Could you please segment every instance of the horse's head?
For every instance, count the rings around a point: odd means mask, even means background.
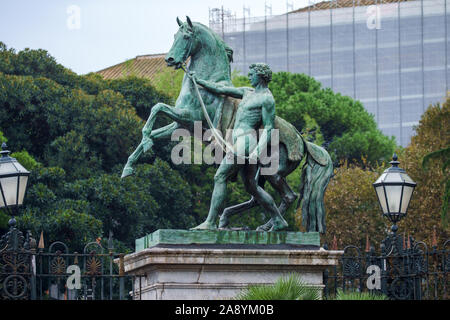
[[[182,65],[193,52],[195,45],[195,38],[194,27],[189,17],[187,17],[187,23],[182,23],[177,16],[177,22],[179,26],[179,30],[175,35],[173,44],[171,48],[167,54],[165,60],[168,66],[173,66],[177,69],[181,67]]]

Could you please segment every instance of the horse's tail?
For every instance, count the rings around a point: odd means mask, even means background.
[[[325,149],[316,145],[305,141],[305,146],[308,145],[305,149],[307,156],[305,164],[302,171],[302,179],[300,189],[300,199],[302,199],[302,224],[308,232],[312,232],[317,231],[321,233],[325,233],[326,229],[324,198],[326,188],[333,174],[333,164],[331,158]],[[316,159],[320,159],[320,164]],[[300,200],[299,199],[298,208],[300,204]]]

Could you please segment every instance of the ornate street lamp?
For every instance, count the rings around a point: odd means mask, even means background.
[[[416,183],[406,174],[405,170],[398,167],[399,164],[397,156],[394,152],[393,161],[390,162],[391,167],[385,170],[381,176],[373,183],[383,215],[387,217],[393,224],[391,228],[392,232],[395,234],[398,229],[397,222],[406,216],[409,203],[411,199]]]
[[[7,254],[2,254],[0,258],[0,264],[5,265],[8,275],[2,278],[3,286],[1,290],[2,297],[13,299],[20,299],[29,297],[32,299],[36,299],[36,292],[34,283],[26,273],[31,273],[31,267],[35,261],[35,256],[30,249],[33,246],[29,231],[25,238],[22,232],[16,226],[16,221],[14,217],[23,202],[28,180],[30,174],[16,159],[9,156],[10,151],[6,150],[7,146],[4,142],[1,147],[0,156],[0,209],[5,209],[11,216],[9,223],[10,230],[0,238],[0,251]]]
[[[421,262],[417,259],[422,256],[414,243],[414,239],[408,235],[407,237],[397,235],[398,228],[397,223],[407,215],[407,210],[416,184],[407,174],[404,170],[398,167],[399,164],[397,155],[394,153],[390,168],[386,169],[380,177],[373,183],[383,215],[389,219],[393,224],[391,228],[391,233],[381,242],[382,268],[381,273],[385,280],[382,281],[381,288],[385,294],[396,299],[411,299],[415,296],[420,295],[421,290],[420,281],[416,279],[412,282],[407,275],[420,273]]]
[[[1,148],[2,148],[0,160],[0,209],[5,208],[10,213],[11,217],[9,224],[12,229],[16,223],[14,216],[19,206],[21,206],[23,202],[29,176],[30,172],[25,169],[16,159],[9,156],[10,151],[6,150],[7,146],[4,142]]]

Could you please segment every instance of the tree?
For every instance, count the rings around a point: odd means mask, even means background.
[[[107,234],[112,230],[120,248],[133,248],[135,239],[159,228],[186,228],[196,225],[198,212],[192,207],[193,198],[190,185],[184,181],[184,177],[163,160],[155,159],[155,153],[145,154],[143,161],[152,161],[153,165],[139,165],[135,179],[120,180],[120,172],[128,156],[139,142],[144,121],[136,112],[147,117],[151,107],[159,101],[168,102],[171,98],[160,93],[150,84],[149,80],[132,77],[116,80],[106,80],[95,74],[79,76],[60,65],[44,50],[24,50],[17,53],[0,42],[0,140],[8,142],[18,160],[31,171],[26,197],[18,222],[20,229],[31,229],[36,237],[43,230],[47,243],[58,240],[66,241],[72,250],[80,250],[85,243]],[[155,144],[159,155],[167,160],[170,156],[170,144]],[[2,213],[0,227],[6,228],[7,216]],[[168,122],[164,120],[157,122],[161,125]]]
[[[448,129],[450,126],[450,96],[442,105],[438,103],[431,105],[422,116],[418,126],[415,129],[416,135],[412,137],[410,145],[399,154],[400,165],[417,184],[408,211],[408,217],[398,225],[409,232],[417,239],[424,241],[429,244],[432,244],[434,230],[436,230],[438,244],[442,244],[449,237],[449,229],[446,214],[441,217],[442,209],[445,197],[448,196],[448,190],[445,189],[449,179],[448,172],[448,168],[443,165],[448,162],[448,157],[440,157],[426,161],[428,170],[424,170],[422,166],[423,159],[429,154],[447,148],[450,144],[450,133]]]
[[[94,169],[99,167],[109,172],[113,166],[126,161],[128,152],[137,144],[140,138],[140,129],[143,125],[142,120],[136,115],[132,106],[125,100],[121,94],[110,90],[102,90],[96,96],[89,95],[78,89],[72,89],[60,85],[49,79],[7,75],[0,73],[0,104],[2,108],[0,112],[0,126],[5,134],[9,139],[9,143],[17,149],[24,149],[41,161],[68,169],[71,163],[79,161],[80,155],[75,152],[67,151],[67,146],[82,150],[89,150],[91,160],[96,162]]]
[[[65,170],[59,168],[45,168],[40,166],[31,171],[26,198],[24,202],[24,206],[21,210],[22,214],[17,217],[18,225],[22,230],[31,230],[33,235],[36,237],[43,231],[46,237],[46,242],[63,241],[67,243],[72,250],[81,250],[86,243],[93,240],[102,235],[102,222],[88,213],[89,203],[77,201],[72,201],[59,197],[59,193],[64,187]]]
[[[419,241],[423,241],[429,245],[433,244],[435,230],[437,245],[442,245],[448,238],[449,227],[445,220],[446,216],[440,218],[444,201],[448,195],[446,187],[448,183],[448,169],[444,165],[449,161],[444,152],[432,153],[438,150],[444,150],[450,143],[450,136],[448,130],[441,129],[450,127],[449,120],[450,102],[448,98],[443,105],[438,104],[430,106],[423,115],[418,125],[415,129],[416,135],[412,137],[410,145],[404,149],[397,150],[400,165],[417,184],[408,209],[407,216],[398,223],[399,229],[398,233],[409,234]],[[390,166],[388,162],[377,166],[369,167],[365,165],[351,165],[344,163],[335,170],[335,175],[331,180],[325,195],[325,205],[327,212],[327,233],[322,240],[330,245],[336,236],[340,250],[347,245],[357,245],[361,248],[365,248],[365,238],[369,237],[370,244],[377,248],[390,231],[390,223],[386,218],[382,218],[381,211],[372,184],[381,174],[384,169]],[[434,158],[425,156],[431,154],[439,154],[442,156]],[[428,169],[424,170],[422,165],[424,157]]]
[[[184,75],[184,71],[180,70],[182,69],[175,70],[171,68],[165,68],[155,76],[153,83],[156,89],[160,92],[162,92],[171,98],[171,103],[174,104],[181,90],[182,82]]]
[[[111,80],[107,80],[107,84],[108,88],[120,93],[135,109],[137,114],[141,119],[145,120],[149,117],[151,108],[158,102],[170,104],[172,101],[170,93],[164,92],[164,94],[160,93],[157,86],[156,87],[147,79],[133,76]],[[162,124],[156,124],[161,126]]]
[[[444,161],[442,167],[442,171],[445,176],[443,181],[445,184],[444,188],[444,192],[441,210],[441,221],[443,226],[446,227],[448,222],[447,220],[448,208],[448,203],[450,199],[450,179],[448,175],[449,174],[445,175],[446,171],[450,162],[450,147],[449,147],[434,151],[425,155],[422,161],[422,168],[426,170],[428,169],[428,164],[432,161],[430,160],[440,159]]]
[[[334,176],[330,181],[325,196],[325,200],[327,232],[322,238],[322,242],[331,246],[335,236],[340,249],[348,245],[357,245],[362,248],[364,248],[367,235],[371,244],[377,247],[385,237],[389,228],[388,221],[382,217],[374,189],[372,185],[381,174],[383,170],[382,166],[373,169],[363,168],[354,164],[343,163],[342,165],[335,169]],[[301,212],[296,215],[302,216]]]
[[[182,229],[200,222],[192,208],[193,204],[189,186],[182,176],[175,171],[164,161],[158,159],[152,164],[138,165],[134,179],[120,180],[120,167],[111,174],[104,173],[85,179],[79,179],[69,183],[65,179],[66,173],[63,169],[55,167],[38,167],[31,172],[30,181],[23,213],[17,219],[21,228],[31,230],[35,236],[43,230],[47,242],[59,241],[66,241],[72,250],[80,250],[87,241],[91,241],[112,231],[115,238],[119,240],[128,248],[133,248],[135,239],[143,236],[156,230],[165,228]]]
[[[170,228],[183,228],[187,225],[194,225],[196,221],[191,212],[191,197],[188,185],[177,172],[171,169],[166,162],[157,159],[153,164],[144,164],[137,167],[136,174],[133,179],[120,179],[119,171],[114,174],[105,174],[84,180],[78,180],[73,183],[66,185],[62,196],[70,199],[89,203],[88,213],[103,222],[105,231],[112,230],[116,238],[121,240],[129,247],[133,247],[135,239],[159,229]]]
[[[4,136],[3,132],[0,131],[0,144],[3,144],[5,141],[5,143],[7,142],[7,138]]]

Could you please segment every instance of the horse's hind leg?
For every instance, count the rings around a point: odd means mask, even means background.
[[[297,199],[298,195],[293,191],[287,183],[285,177],[284,177],[278,173],[267,177],[267,179],[274,188],[280,195],[281,201],[280,205],[278,209],[281,215],[284,215],[287,210],[293,202]],[[269,231],[272,227],[273,223],[271,218],[270,220],[256,229],[258,231]]]
[[[280,194],[281,202],[279,207],[279,211],[282,216],[291,205],[298,197],[298,196],[291,188],[288,184],[285,177],[291,173],[297,168],[301,161],[290,161],[287,156],[287,150],[284,145],[280,145],[280,150],[279,169],[277,173],[273,175],[265,176],[265,177],[276,191]],[[270,220],[263,225],[262,225],[257,228],[258,231],[267,231],[271,229],[272,225],[272,221]]]
[[[274,188],[280,194],[281,198],[281,202],[279,208],[280,214],[284,215],[286,211],[295,200],[297,199],[298,195],[291,189],[286,180],[285,177],[279,174],[275,174],[275,175],[268,177],[268,180]]]
[[[225,228],[228,226],[229,222],[229,218],[234,215],[251,209],[258,206],[259,205],[254,197],[252,196],[250,200],[247,201],[240,204],[225,208],[220,218],[219,224],[219,228]],[[265,183],[266,181],[264,177],[260,176],[259,175],[258,181],[258,185],[263,188],[264,188]]]
[[[240,204],[225,208],[220,218],[219,223],[219,228],[225,228],[228,226],[229,222],[229,218],[234,215],[250,209],[258,205],[258,204],[254,198],[255,197],[251,197],[251,199],[247,201]]]

